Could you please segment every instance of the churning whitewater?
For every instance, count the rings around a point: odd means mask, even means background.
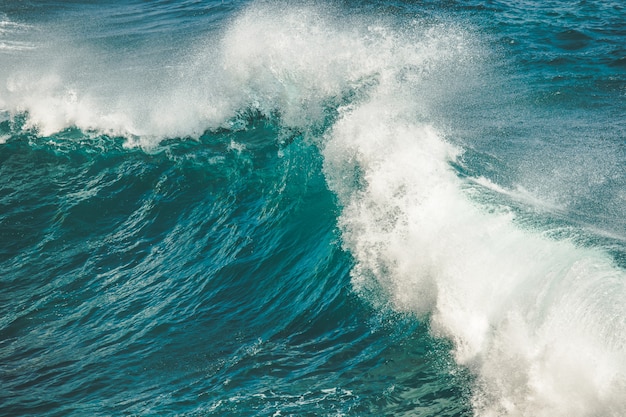
[[[101,5],[69,4],[61,15],[53,2],[35,2],[30,6],[0,6],[0,298],[0,414],[89,415],[236,415],[623,416],[626,412],[626,193],[623,109],[626,95],[623,61],[580,63],[577,55],[607,54],[626,34],[591,26],[571,29],[585,19],[561,5],[459,5],[372,3],[366,5],[265,3],[111,2]],[[584,13],[617,19],[618,9],[598,6]],[[522,17],[528,16],[530,41],[519,34]],[[544,23],[558,15],[553,42]]]

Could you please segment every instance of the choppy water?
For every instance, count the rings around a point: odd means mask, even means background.
[[[0,5],[0,415],[375,416],[624,416],[626,409],[626,12],[620,1],[318,2],[77,1],[9,1]]]

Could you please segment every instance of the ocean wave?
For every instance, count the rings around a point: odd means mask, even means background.
[[[284,269],[290,277],[308,269],[326,268],[294,257],[282,236],[262,233],[263,254],[255,253],[246,239],[260,225],[269,230],[282,219],[273,205],[298,199],[298,192],[288,193],[289,175],[298,176],[299,164],[311,164],[311,159],[282,159],[294,137],[321,152],[320,171],[337,200],[338,224],[343,247],[354,259],[350,280],[353,290],[379,310],[390,308],[428,322],[432,336],[451,341],[453,358],[475,376],[467,379],[476,416],[620,416],[625,413],[626,273],[602,245],[580,245],[570,239],[549,237],[549,230],[525,227],[512,209],[496,209],[467,193],[468,182],[502,195],[510,194],[487,180],[463,178],[455,168],[465,150],[463,142],[446,136],[444,104],[488,83],[480,78],[488,52],[475,33],[451,22],[349,14],[308,6],[258,4],[247,6],[227,23],[220,38],[209,37],[185,48],[179,54],[141,58],[53,40],[45,53],[38,50],[27,60],[28,68],[16,61],[3,70],[0,105],[6,115],[1,138],[4,147],[26,135],[29,143],[72,144],[72,131],[104,141],[111,148],[133,151],[141,147],[147,155],[170,155],[185,143],[208,145],[207,153],[174,160],[170,173],[154,173],[149,188],[139,165],[122,166],[137,175],[141,191],[120,184],[119,196],[146,193],[152,197],[128,212],[104,196],[99,200],[79,189],[56,221],[80,235],[102,206],[128,221],[109,233],[119,237],[134,227],[154,228],[163,238],[141,258],[100,275],[111,286],[133,264],[138,274],[107,295],[128,308],[130,324],[138,326],[148,314],[152,325],[133,336],[118,335],[139,343],[160,328],[156,317],[182,305],[166,294],[178,288],[167,272],[154,273],[154,261],[162,258],[175,269],[207,250],[224,264],[215,265],[217,278],[239,273],[247,277],[269,277]],[[250,279],[230,292],[227,302],[211,304],[245,329],[268,322],[282,323],[267,333],[270,337],[292,326],[273,297],[278,292],[289,294],[290,314],[311,316],[312,307],[325,297],[321,284],[283,282],[264,291],[257,307],[235,302],[240,291],[265,288],[266,282]],[[217,183],[242,187],[211,207],[187,205],[177,200],[179,179],[189,174],[208,190]],[[316,401],[357,402],[351,391],[334,386],[308,391],[300,397],[265,391],[256,394],[284,403],[287,411]],[[256,342],[245,336],[246,344],[231,362],[221,363],[237,375],[239,359],[254,361]],[[155,209],[156,201],[173,204],[183,223],[165,220],[157,211],[149,219],[140,216]],[[231,395],[212,402],[209,412],[222,410],[259,397]],[[270,180],[251,168],[270,153],[280,177]],[[330,246],[332,222],[325,219],[319,258],[339,256]],[[223,229],[194,228],[208,212]],[[558,207],[524,194],[525,201],[549,211]],[[123,303],[129,291],[136,291],[141,309]],[[254,159],[240,154],[255,142],[262,144]],[[104,169],[96,179],[116,182],[120,177]],[[277,198],[262,198],[251,188],[259,187]],[[152,304],[149,289],[158,290],[160,303]],[[243,325],[236,317],[244,310],[250,320]],[[84,187],[96,195],[107,185]],[[206,176],[193,170],[198,157]],[[250,213],[226,225],[223,218],[235,219],[248,209]],[[215,326],[230,335],[226,321]],[[264,190],[264,180],[281,186]],[[170,196],[159,194],[164,184],[169,186]],[[329,211],[335,206],[326,199],[322,208]],[[299,228],[293,225],[288,234],[297,237]],[[93,241],[100,253],[111,250]],[[223,395],[227,380],[216,391]]]

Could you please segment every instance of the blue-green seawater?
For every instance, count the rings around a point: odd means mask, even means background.
[[[626,7],[619,1],[366,1],[321,2],[259,1],[40,1],[0,3],[0,415],[91,416],[132,415],[231,416],[626,416]]]

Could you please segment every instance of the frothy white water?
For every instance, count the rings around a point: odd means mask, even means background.
[[[489,213],[466,198],[461,190],[462,183],[448,165],[458,152],[443,140],[433,128],[385,111],[391,105],[386,98],[377,98],[358,108],[347,110],[331,132],[325,151],[327,175],[332,188],[338,193],[345,208],[340,219],[345,246],[355,256],[357,264],[353,272],[354,286],[367,293],[382,288],[396,308],[430,316],[433,332],[453,340],[455,358],[478,375],[473,399],[477,414],[483,416],[622,416],[626,411],[626,306],[625,273],[613,265],[612,260],[600,251],[578,247],[567,241],[554,241],[516,227],[512,215]],[[357,169],[361,178],[355,183],[349,175]]]
[[[431,85],[433,71],[455,77],[468,75],[453,69],[460,62],[468,62],[468,44],[441,32],[436,43],[426,36],[411,45],[411,53],[398,47],[377,64],[384,74],[364,101],[343,107],[338,120],[327,135],[324,145],[325,170],[330,188],[337,193],[343,209],[339,222],[345,246],[357,259],[352,278],[356,289],[370,295],[382,289],[395,308],[430,317],[433,332],[453,341],[455,359],[477,374],[473,400],[477,416],[621,416],[626,414],[626,272],[615,265],[611,257],[598,249],[579,247],[568,241],[556,241],[516,225],[514,215],[479,206],[463,193],[464,184],[449,165],[463,151],[449,144],[434,127],[421,121],[436,86]],[[425,70],[404,77],[401,69],[414,65]],[[385,54],[374,47],[370,54]]]
[[[268,116],[279,115],[284,125],[299,127],[320,123],[329,104],[347,94],[392,77],[403,77],[409,80],[428,71],[431,61],[455,53],[454,48],[466,48],[464,41],[455,31],[438,27],[423,29],[420,21],[408,22],[402,30],[395,30],[383,19],[342,16],[339,10],[322,12],[313,7],[281,5],[275,6],[253,6],[240,13],[228,26],[224,33],[210,32],[204,40],[160,49],[151,44],[144,50],[133,48],[119,51],[108,46],[81,40],[82,33],[71,32],[63,34],[63,27],[31,27],[30,37],[37,40],[37,49],[30,54],[6,55],[0,70],[0,111],[12,114],[27,113],[26,129],[34,128],[45,137],[69,127],[77,127],[85,131],[93,130],[135,138],[147,146],[168,137],[200,136],[206,129],[225,127],[241,109],[254,110]],[[424,37],[433,48],[423,48]],[[465,63],[458,61],[460,71]]]
[[[430,318],[434,332],[453,341],[455,359],[475,372],[474,407],[479,416],[626,416],[626,273],[599,249],[581,248],[568,241],[555,241],[516,226],[514,216],[477,205],[464,192],[464,183],[449,166],[463,150],[450,144],[429,121],[434,116],[432,104],[443,96],[458,95],[473,82],[482,52],[468,33],[451,25],[425,26],[418,20],[398,26],[394,22],[360,16],[338,18],[313,8],[263,5],[249,7],[234,20],[222,37],[187,48],[179,56],[167,58],[165,68],[146,75],[145,68],[157,68],[158,56],[147,59],[109,55],[87,47],[69,46],[63,55],[59,46],[30,59],[37,67],[14,62],[1,69],[0,106],[10,113],[28,112],[27,124],[46,136],[70,126],[129,136],[145,147],[171,136],[197,136],[206,129],[227,125],[240,111],[251,109],[280,120],[285,126],[305,129],[325,122],[328,109],[340,105],[336,122],[320,140],[329,187],[336,193],[343,209],[339,221],[344,243],[357,262],[352,274],[355,288],[367,296],[380,290],[395,308]]]
[[[239,20],[226,40],[230,69],[264,113],[279,108],[287,125],[301,126],[318,120],[325,98],[352,89],[363,91],[339,109],[339,118],[323,140],[325,171],[330,188],[338,195],[343,210],[339,221],[344,244],[357,260],[352,279],[356,289],[368,295],[381,289],[396,308],[430,317],[434,333],[453,340],[455,359],[478,375],[473,397],[476,414],[483,416],[620,416],[626,413],[626,306],[625,272],[614,265],[611,258],[600,250],[578,247],[569,241],[555,241],[516,226],[513,214],[498,214],[471,201],[463,192],[464,184],[449,165],[463,151],[449,144],[435,128],[424,121],[431,117],[431,104],[444,94],[459,94],[470,84],[481,52],[468,34],[453,27],[422,28],[417,24],[399,29],[385,23],[354,21],[347,24],[310,11],[253,9]]]

